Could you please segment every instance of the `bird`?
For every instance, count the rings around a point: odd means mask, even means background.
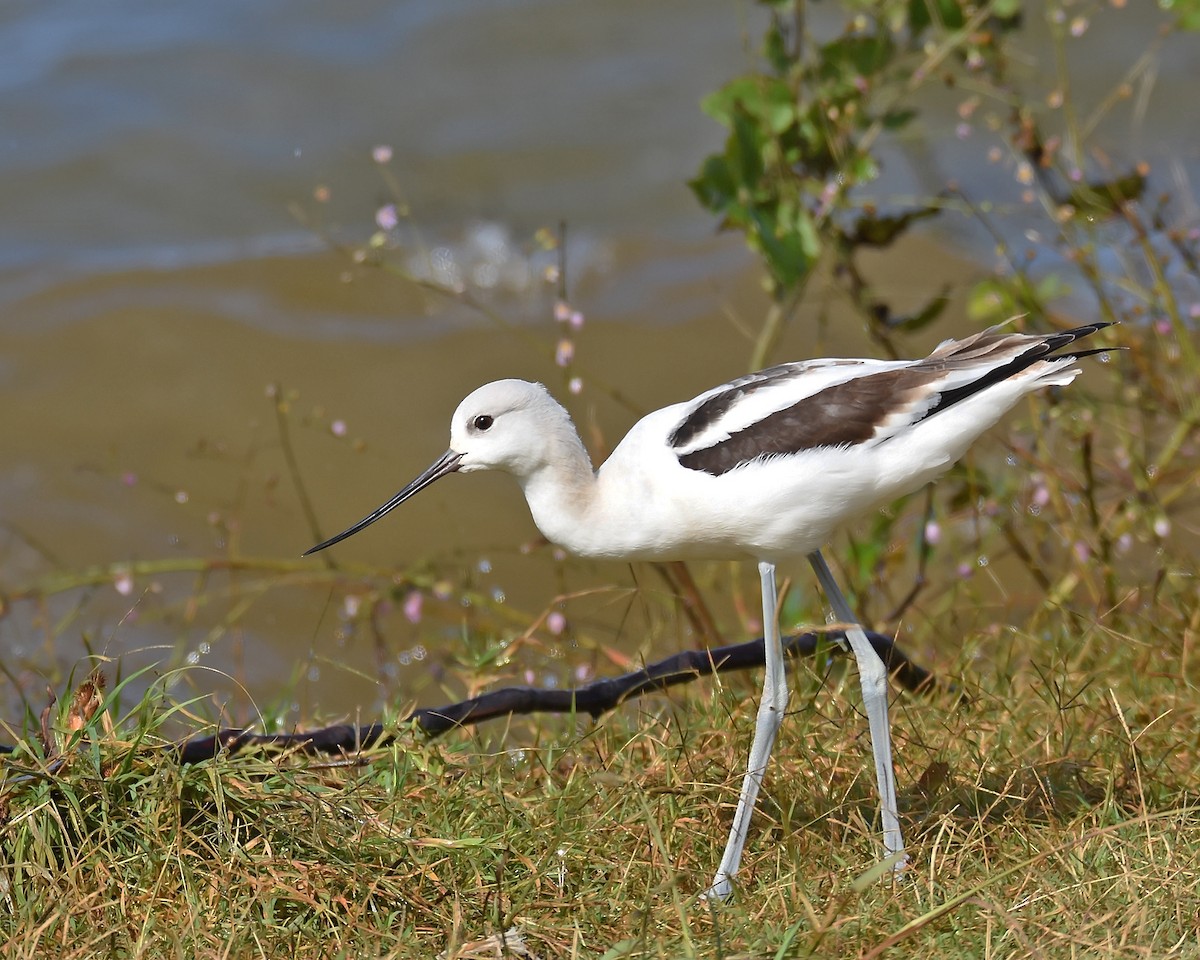
[[[961,339],[947,339],[921,360],[827,358],[784,363],[739,378],[648,414],[634,425],[597,470],[565,408],[539,383],[503,378],[480,387],[463,399],[451,418],[449,450],[384,504],[347,529],[307,550],[306,557],[362,531],[432,483],[451,474],[495,470],[512,474],[522,489],[534,523],[549,541],[576,556],[624,561],[749,560],[758,563],[763,611],[765,677],[748,763],[724,854],[704,897],[721,901],[731,894],[746,842],[751,816],[788,699],[777,606],[775,567],[783,561],[806,556],[856,658],[874,759],[885,857],[899,870],[907,861],[898,815],[888,712],[886,668],[868,641],[821,552],[838,528],[871,509],[921,488],[961,458],[972,443],[1026,395],[1045,387],[1069,385],[1081,371],[1075,361],[1111,348],[1077,349],[1076,342],[1110,325],[1099,321],[1054,333],[1021,333],[994,326]]]

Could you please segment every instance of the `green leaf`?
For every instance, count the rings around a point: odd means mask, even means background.
[[[725,157],[721,155],[710,155],[703,163],[699,174],[687,183],[704,208],[721,214],[736,198],[736,187]]]
[[[868,153],[859,153],[845,160],[842,165],[842,170],[846,178],[853,185],[859,185],[869,183],[877,179],[879,175],[879,168],[873,156]]]
[[[808,210],[801,206],[796,209],[793,217],[792,228],[798,239],[806,260],[809,263],[816,260],[821,250],[821,239],[814,220]],[[807,272],[807,263],[805,268]]]
[[[760,122],[775,134],[786,129],[795,122],[797,111],[796,99],[790,87],[782,79],[754,74],[737,78],[702,99],[701,106],[704,112],[726,127],[732,127],[739,112]]]
[[[1159,0],[1160,8],[1175,15],[1176,26],[1183,30],[1190,31],[1200,31],[1200,0]]]
[[[790,244],[787,240],[776,235],[775,224],[763,211],[757,209],[750,211],[752,225],[747,234],[747,243],[762,256],[771,275],[783,288],[789,288],[796,283],[801,273],[796,265],[801,255],[797,244]]]
[[[885,112],[881,118],[881,121],[884,127],[889,130],[897,130],[902,128],[912,121],[918,114],[917,110],[909,108],[903,109],[892,109]]]
[[[967,311],[972,320],[994,323],[1012,316],[1020,310],[1009,286],[1000,279],[989,278],[978,283],[968,294]]]
[[[908,333],[914,333],[926,327],[938,318],[943,312],[949,302],[949,287],[944,285],[939,295],[930,300],[919,312],[905,316],[894,318],[890,326]]]
[[[749,76],[742,76],[734,79],[701,99],[701,110],[722,125],[727,127],[731,125],[733,112],[736,106],[753,88],[754,78]]]
[[[807,274],[820,250],[820,238],[810,217],[806,210],[784,203],[770,206],[761,205],[748,210],[750,225],[747,237],[748,243],[762,255],[773,278],[785,289],[791,289]]]
[[[883,33],[875,35],[861,35],[843,36],[820,47],[820,75],[827,79],[838,79],[851,85],[857,76],[870,77],[881,72],[889,65],[895,51],[890,35]]]
[[[909,29],[915,35],[936,24],[939,28],[953,30],[961,29],[965,25],[966,19],[960,0],[910,0],[908,8]]]
[[[1119,212],[1121,205],[1129,201],[1141,199],[1146,188],[1146,177],[1141,171],[1136,169],[1130,173],[1110,180],[1087,183],[1072,190],[1063,202],[1075,207],[1077,211],[1091,219],[1107,217]]]
[[[939,215],[940,209],[934,206],[925,206],[898,215],[880,216],[864,213],[855,222],[853,230],[847,233],[847,238],[853,246],[883,247],[891,244],[915,222]]]
[[[751,117],[741,110],[735,110],[733,115],[732,134],[727,140],[726,155],[737,186],[742,189],[753,189],[763,174],[763,150],[766,139],[761,130]]]
[[[763,57],[775,72],[779,74],[786,74],[791,68],[793,64],[793,59],[789,53],[786,40],[781,30],[777,19],[773,19],[764,38],[763,51]]]

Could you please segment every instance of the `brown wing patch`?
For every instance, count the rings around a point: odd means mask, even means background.
[[[794,453],[820,447],[852,445],[869,440],[889,416],[921,397],[924,387],[940,378],[940,373],[905,367],[857,378],[824,389],[768,416],[724,440],[705,448],[680,455],[679,462],[685,467],[714,475],[721,475],[743,464],[766,456]]]
[[[1057,352],[1110,324],[1101,321],[1048,335],[1005,334],[993,328],[963,339],[942,344],[927,357],[904,368],[876,373],[833,385],[772,414],[721,441],[677,457],[682,466],[717,476],[762,457],[823,447],[854,445],[870,440],[888,419],[908,409],[912,423],[943,411],[1045,359],[1073,360],[1109,349]],[[741,396],[765,384],[799,374],[803,365],[787,364],[744,379],[699,405],[669,438],[677,448],[696,438]],[[939,392],[929,389],[952,372],[973,371],[978,375]]]
[[[710,397],[700,404],[677,426],[668,439],[673,448],[685,447],[717,421],[740,399],[765,386],[799,375],[807,365],[801,363],[777,365],[731,382],[726,389]]]

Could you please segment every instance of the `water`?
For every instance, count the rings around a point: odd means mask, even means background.
[[[326,533],[358,518],[444,449],[447,416],[463,393],[496,376],[522,376],[567,386],[551,359],[557,334],[533,232],[567,222],[570,299],[589,317],[575,347],[587,385],[576,409],[593,449],[602,450],[631,422],[630,404],[645,409],[690,395],[739,371],[749,350],[736,322],[752,327],[763,307],[755,276],[737,238],[719,236],[683,184],[723,134],[697,107],[700,97],[748,65],[742,37],[758,34],[758,10],[724,2],[359,2],[53,3],[13,0],[0,10],[0,404],[0,592],[13,595],[52,576],[121,561],[177,562],[234,555],[287,567],[313,540],[284,460],[268,387],[300,388],[290,421],[295,454]],[[264,589],[261,571],[114,576],[41,606],[22,602],[0,622],[0,644],[18,687],[0,690],[9,714],[90,648],[136,665],[186,659],[239,677],[190,672],[180,682],[242,712],[292,691],[325,711],[373,709],[378,653],[360,630],[342,644],[327,585],[296,593]],[[495,564],[480,586],[521,610],[550,603],[566,575],[546,550],[526,558],[514,548],[534,535],[517,493],[501,478],[472,478],[471,491],[451,480],[338,553],[341,562],[406,563],[437,554],[447,565],[485,550]],[[439,262],[484,280],[484,301],[540,338],[537,351],[466,310],[348,261],[292,212],[297,207],[335,237],[361,243],[394,193],[371,153],[390,147],[388,170],[413,208],[426,252],[407,262],[414,271]],[[1168,187],[1195,173],[1198,139],[1178,113],[1191,107],[1195,57],[1176,41],[1161,56],[1152,97],[1135,96],[1102,123],[1098,138],[1117,164],[1147,157]],[[889,151],[882,197],[929,193],[953,169],[968,189],[1021,202],[1010,164],[980,163],[982,130],[960,140],[950,127],[920,127]],[[1088,110],[1151,38],[1157,15],[1149,3],[1103,16],[1075,49],[1073,89]],[[903,308],[978,269],[920,240],[879,265],[878,288]],[[782,354],[869,349],[837,302],[819,301],[831,321],[791,331]],[[445,654],[408,660],[396,690],[429,700],[441,696],[430,663]],[[1031,82],[1054,69],[1046,41],[1033,38],[1019,73]],[[420,629],[402,615],[403,597],[390,615],[387,641],[411,651]],[[958,247],[991,257],[979,231],[963,221],[944,224]],[[601,378],[631,403],[609,401]],[[327,668],[330,660],[351,663],[360,674]],[[628,575],[597,567],[601,583]]]

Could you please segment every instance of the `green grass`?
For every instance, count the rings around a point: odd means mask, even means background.
[[[1056,652],[1078,647],[1078,619],[1062,611],[1036,637],[1013,634],[1029,660],[1007,674],[972,674],[971,703],[900,697],[895,712],[903,814],[913,862],[900,879],[880,875],[868,752],[852,674],[829,685],[802,668],[732,901],[714,906],[698,899],[718,861],[740,780],[754,704],[728,683],[630,705],[597,725],[563,718],[509,733],[509,750],[489,752],[467,732],[430,743],[404,733],[397,744],[351,764],[243,755],[181,768],[149,745],[164,705],[149,699],[110,734],[95,717],[55,771],[20,779],[17,768],[39,769],[31,756],[10,763],[4,787],[0,893],[7,957],[494,956],[495,939],[509,930],[515,956],[874,956],[894,945],[898,955],[1170,957],[1195,955],[1200,907],[1200,723],[1194,686],[1164,669],[1162,651],[1107,633],[1087,662],[1071,664]]]

